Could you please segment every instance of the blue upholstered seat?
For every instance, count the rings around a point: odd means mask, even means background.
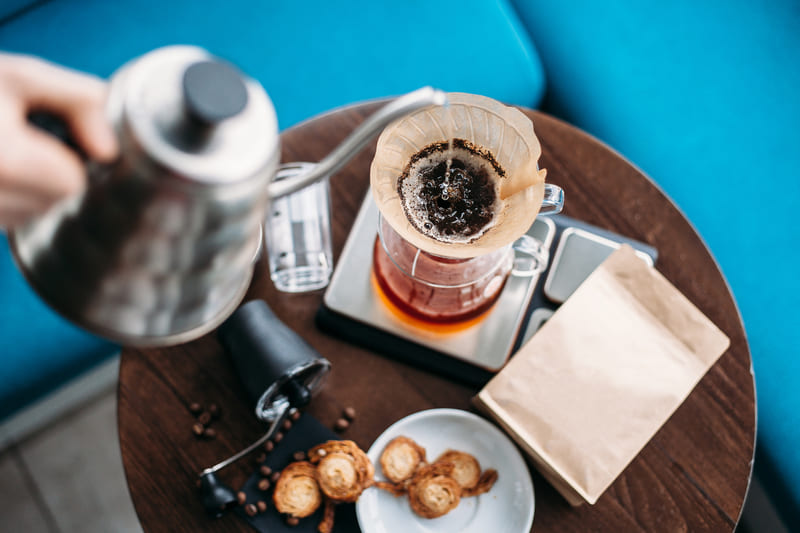
[[[495,4],[477,0],[415,1],[386,4],[382,2],[331,2],[315,0],[300,2],[268,2],[260,0],[234,0],[199,2],[192,0],[157,1],[53,0],[28,10],[0,26],[0,50],[38,55],[48,60],[106,77],[128,59],[167,44],[197,44],[235,63],[265,86],[276,106],[281,128],[329,109],[360,100],[395,95],[429,84],[447,90],[477,93],[528,106],[536,106],[545,90],[541,65],[515,15],[505,3]],[[0,247],[0,420],[110,354],[116,347],[80,332],[49,311],[27,287],[11,262],[4,237]]]
[[[792,0],[762,3],[739,0],[720,2],[606,2],[513,0],[544,63],[548,84],[545,108],[599,137],[646,171],[671,196],[697,228],[721,266],[742,312],[753,360],[758,398],[758,434],[756,470],[787,520],[800,531],[800,329],[797,325],[800,278],[796,273],[800,255],[800,225],[797,220],[800,203],[800,5]]]
[[[537,105],[545,89],[541,66],[525,32],[507,4],[472,0],[382,2],[366,1],[334,2],[315,0],[293,2],[254,0],[204,1],[184,0],[160,1],[53,0],[0,28],[0,50],[31,53],[74,68],[107,76],[127,60],[160,46],[171,44],[197,44],[235,63],[262,83],[274,101],[282,129],[320,112],[351,102],[398,94],[429,84],[445,89],[478,93],[527,106]]]
[[[49,310],[27,284],[21,274],[13,263],[5,236],[0,236],[0,421],[31,402],[112,355],[117,349],[110,343],[90,335],[69,324]]]

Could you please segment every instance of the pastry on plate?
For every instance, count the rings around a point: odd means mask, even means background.
[[[409,484],[408,491],[409,502],[412,510],[418,515],[424,518],[436,518],[442,516],[458,506],[462,490],[458,482],[451,477],[455,467],[452,463],[437,463],[422,467],[416,473]]]
[[[436,459],[435,463],[452,463],[454,466],[452,476],[459,484],[464,489],[474,488],[478,483],[480,477],[481,471],[480,465],[476,458],[470,454],[461,451],[453,450],[448,450]]]
[[[426,454],[425,449],[409,438],[403,436],[399,436],[388,443],[381,455],[379,460],[384,475],[391,483],[399,483],[411,478],[418,467],[426,461]]]

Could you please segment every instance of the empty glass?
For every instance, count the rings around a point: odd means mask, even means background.
[[[325,287],[329,282],[333,266],[333,257],[331,240],[329,178],[325,178],[289,195],[273,201],[264,226],[264,234],[271,278],[277,289],[281,291],[294,293],[310,291]],[[279,167],[275,180],[287,179],[307,171],[313,163],[291,163]]]

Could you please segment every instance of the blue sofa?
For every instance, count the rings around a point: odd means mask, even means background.
[[[790,527],[800,529],[800,363],[795,301],[800,294],[794,263],[798,259],[799,227],[790,217],[800,205],[800,4],[791,0],[758,3],[741,0],[694,2],[687,0],[666,3],[511,0],[355,2],[228,0],[224,2],[61,0],[34,3],[16,0],[0,10],[0,49],[39,55],[68,66],[106,76],[127,59],[168,43],[195,43],[231,60],[261,81],[274,100],[282,129],[325,110],[351,102],[405,92],[422,85],[483,94],[511,103],[541,108],[599,137],[643,169],[671,196],[697,227],[724,271],[742,312],[755,367],[759,414],[756,469]],[[111,352],[112,347],[61,322],[40,305],[15,272],[4,244],[0,248],[0,419]]]

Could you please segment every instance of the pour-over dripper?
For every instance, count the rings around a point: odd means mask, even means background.
[[[538,168],[541,147],[530,119],[518,110],[486,97],[461,93],[448,93],[448,106],[431,106],[413,113],[391,124],[380,136],[370,173],[372,191],[381,214],[396,232],[413,245],[431,254],[454,258],[467,258],[489,253],[512,243],[526,232],[540,212],[560,210],[563,200],[560,188],[544,184],[546,171]],[[490,176],[495,188],[494,218],[485,230],[462,240],[441,240],[421,231],[408,215],[398,185],[422,152],[433,145],[448,145],[445,149],[452,153],[452,141],[474,147],[476,152],[488,154],[487,159],[479,163],[484,166],[496,163]],[[479,157],[462,151],[458,157]]]

